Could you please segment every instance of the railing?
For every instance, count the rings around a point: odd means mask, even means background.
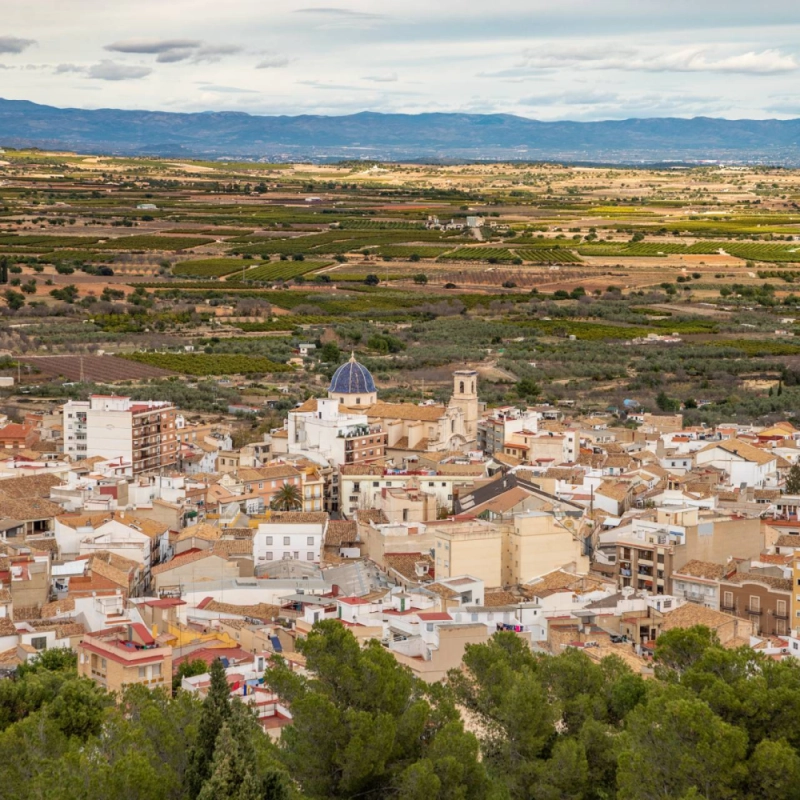
[[[763,612],[760,607],[755,607],[747,606],[746,613],[750,615],[755,615],[760,616]]]
[[[790,616],[788,612],[789,611],[778,612],[780,611],[775,611],[774,613],[773,611],[773,615],[776,619],[787,620],[788,620]]]
[[[724,601],[720,603],[720,609],[725,612],[735,613],[737,609],[737,605],[736,605],[735,601],[727,602]]]

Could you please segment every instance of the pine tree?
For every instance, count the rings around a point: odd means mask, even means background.
[[[786,493],[791,494],[800,494],[800,463],[796,463],[791,468],[786,478],[785,487]]]
[[[198,797],[211,773],[217,742],[225,723],[231,717],[230,693],[224,668],[220,660],[215,658],[210,667],[210,686],[204,702],[198,730],[198,736],[190,756],[186,777],[189,798],[193,800]]]

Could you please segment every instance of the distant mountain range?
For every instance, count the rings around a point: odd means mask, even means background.
[[[591,122],[543,122],[512,115],[441,113],[410,115],[366,112],[343,116],[258,116],[235,112],[176,113],[145,111],[64,109],[22,101],[0,99],[0,146],[66,149],[89,153],[290,160],[388,159],[466,160],[479,159],[556,160],[579,162],[626,163],[717,160],[800,166],[800,120],[728,120],[712,118],[670,118]]]

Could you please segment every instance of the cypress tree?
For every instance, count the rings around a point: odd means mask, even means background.
[[[210,686],[204,702],[198,729],[198,736],[191,753],[186,774],[188,797],[192,800],[197,798],[210,775],[218,738],[224,725],[231,717],[230,693],[223,665],[219,659],[215,659],[210,666]]]

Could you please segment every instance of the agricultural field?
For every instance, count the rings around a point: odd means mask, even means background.
[[[172,268],[172,274],[181,277],[187,277],[210,278],[224,276],[250,266],[248,262],[238,258],[223,257],[219,258],[201,259],[178,262]]]
[[[579,408],[604,410],[630,398],[651,409],[659,396],[687,405],[688,422],[783,417],[800,408],[800,294],[793,285],[800,282],[800,172],[765,167],[732,169],[706,165],[677,170],[616,168],[539,164],[385,164],[379,170],[360,162],[319,165],[204,162],[83,156],[8,149],[0,175],[0,347],[6,358],[0,370],[49,397],[84,396],[90,385],[143,393],[176,391],[184,402],[218,409],[217,394],[231,400],[248,391],[274,394],[278,381],[292,404],[321,391],[339,361],[352,352],[373,371],[387,398],[445,400],[450,372],[467,363],[482,371],[481,397],[489,404],[574,401]],[[300,343],[317,345],[311,356],[300,358]]]
[[[291,367],[270,360],[264,357],[228,354],[133,353],[122,357],[139,365],[196,376],[292,372]]]

